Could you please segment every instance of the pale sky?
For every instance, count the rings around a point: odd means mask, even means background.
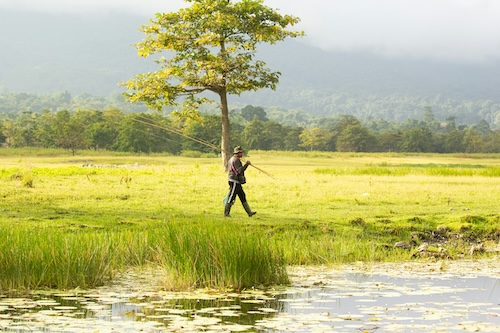
[[[265,4],[276,9],[283,14],[290,14],[301,18],[300,28],[307,34],[305,41],[327,50],[344,51],[370,52],[393,57],[408,56],[417,58],[438,59],[463,62],[500,61],[500,0],[494,0],[266,0]],[[95,13],[105,13],[111,10],[119,10],[136,13],[152,18],[154,13],[174,11],[188,4],[181,0],[0,0],[0,8],[39,10],[53,12],[77,12],[87,15]]]

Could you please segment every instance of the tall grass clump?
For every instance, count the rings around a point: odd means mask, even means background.
[[[101,285],[110,280],[121,265],[122,260],[116,236],[109,233],[70,233],[60,230],[48,229],[24,228],[20,227],[0,230],[2,241],[0,245],[0,289],[5,290],[23,289],[54,288],[63,289],[79,287],[84,288]]]
[[[98,230],[71,231],[56,228],[18,227],[0,228],[0,290],[30,290],[44,288],[68,289],[77,287],[84,288],[96,287],[107,283],[118,273],[132,267],[141,267],[151,264],[164,270],[167,274],[164,287],[171,289],[183,289],[195,287],[233,288],[239,290],[254,286],[264,286],[288,283],[286,264],[280,251],[260,234],[244,232],[243,227],[231,223],[225,224],[207,221],[200,224],[184,222],[167,222],[166,224],[140,230],[105,231]]]
[[[157,260],[165,270],[169,272],[171,282],[176,283],[171,287],[176,288],[180,286],[190,287],[232,288],[239,290],[255,286],[264,286],[280,284],[285,284],[289,282],[286,270],[286,264],[280,251],[267,239],[262,234],[251,232],[245,232],[242,226],[231,223],[223,224],[205,220],[202,224],[196,224],[186,225],[185,223],[173,222],[168,223],[161,231],[154,234],[152,243],[156,244],[154,248],[157,255]]]

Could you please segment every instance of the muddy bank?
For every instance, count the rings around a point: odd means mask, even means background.
[[[362,262],[331,267],[322,266],[290,267],[289,270],[290,277],[293,285],[310,286],[324,284],[328,283],[329,277],[338,275],[340,273],[354,273],[380,275],[392,276],[402,278],[433,278],[454,276],[457,277],[474,277],[480,275],[495,278],[500,278],[500,257],[496,256],[488,259],[468,260],[464,259],[460,260],[434,260],[416,261],[400,263],[364,263]]]

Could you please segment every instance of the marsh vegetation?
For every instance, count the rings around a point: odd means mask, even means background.
[[[490,255],[500,239],[500,216],[497,208],[500,195],[500,155],[473,155],[294,153],[251,151],[249,157],[255,165],[274,175],[273,179],[255,169],[247,170],[247,197],[259,214],[252,218],[247,217],[242,207],[234,206],[231,218],[223,218],[222,201],[228,187],[218,158],[163,156],[105,155],[88,151],[76,156],[62,151],[9,150],[1,151],[0,189],[0,290],[23,290],[47,288],[89,288],[105,284],[127,269],[153,267],[162,272],[162,289],[181,289],[205,287],[242,289],[288,283],[287,266],[292,265],[335,265],[340,263],[470,258]]]

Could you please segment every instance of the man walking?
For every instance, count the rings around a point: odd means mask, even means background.
[[[225,204],[224,212],[224,216],[230,217],[230,212],[231,208],[234,203],[237,195],[238,196],[245,210],[249,217],[251,217],[257,213],[251,210],[246,200],[246,195],[241,185],[246,183],[246,179],[244,173],[247,168],[251,163],[250,161],[246,161],[244,165],[242,163],[240,159],[242,158],[244,152],[241,146],[234,147],[233,155],[228,162],[228,176],[229,192],[227,200]]]

